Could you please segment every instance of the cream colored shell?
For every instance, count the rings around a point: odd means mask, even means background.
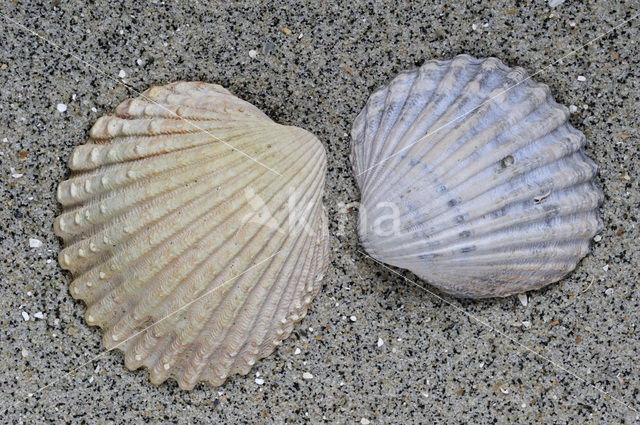
[[[353,124],[351,161],[361,193],[359,232],[364,248],[378,260],[411,270],[420,277],[451,294],[468,297],[505,296],[542,287],[565,276],[589,250],[590,241],[600,226],[597,210],[603,195],[593,182],[597,167],[584,153],[585,136],[568,123],[569,111],[554,101],[547,86],[532,81],[523,68],[511,69],[495,58],[480,59],[462,55],[447,61],[429,61],[419,68],[404,72],[373,94]]]
[[[172,376],[183,389],[191,389],[201,380],[220,386],[230,374],[247,374],[257,359],[268,356],[302,318],[319,289],[328,261],[328,227],[322,201],[326,164],[325,150],[317,138],[303,129],[275,124],[253,105],[239,99],[220,86],[196,82],[181,82],[149,89],[138,98],[127,100],[117,107],[115,115],[100,118],[91,129],[89,142],[75,149],[68,163],[73,175],[59,185],[57,194],[64,211],[55,221],[55,231],[66,243],[58,258],[62,267],[72,272],[71,294],[87,303],[86,323],[103,327],[105,348],[123,350],[127,368],[149,367],[152,383],[160,383]]]

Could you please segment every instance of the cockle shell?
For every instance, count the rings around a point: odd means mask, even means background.
[[[351,160],[361,194],[359,233],[364,249],[379,261],[407,269],[446,292],[465,297],[505,296],[538,288],[563,278],[588,253],[590,240],[601,226],[596,210],[604,197],[593,181],[597,167],[583,152],[585,136],[568,124],[569,110],[554,101],[546,85],[533,82],[522,68],[511,69],[495,58],[479,59],[462,55],[447,61],[429,61],[418,69],[404,72],[373,94],[353,124]]]
[[[58,186],[58,199],[64,211],[55,221],[55,232],[66,242],[58,262],[74,274],[71,295],[87,302],[86,323],[103,327],[105,348],[123,350],[127,368],[149,367],[153,384],[173,376],[182,389],[190,389],[201,380],[220,386],[231,373],[247,374],[257,359],[268,356],[302,318],[314,296],[318,293],[328,262],[328,224],[322,201],[326,164],[325,148],[313,134],[299,128],[276,124],[254,106],[234,96],[221,86],[196,82],[181,82],[149,89],[139,97],[119,104],[114,115],[100,118],[91,129],[89,142],[75,149],[69,161],[72,176]]]

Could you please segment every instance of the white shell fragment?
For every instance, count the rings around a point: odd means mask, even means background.
[[[71,295],[87,302],[86,323],[103,327],[105,348],[123,350],[127,368],[149,367],[152,383],[160,383],[172,376],[182,389],[191,389],[202,380],[220,386],[230,374],[247,374],[256,360],[270,354],[304,316],[313,297],[318,293],[328,262],[328,225],[322,202],[326,163],[324,148],[314,135],[299,128],[276,124],[254,106],[234,96],[221,86],[197,82],[181,82],[149,89],[139,97],[119,104],[114,115],[100,118],[91,129],[89,142],[75,149],[70,159],[71,177],[58,186],[58,199],[64,211],[55,221],[55,233],[64,239],[66,248],[59,254],[60,265],[74,274]]]
[[[351,161],[361,193],[359,232],[362,243],[367,252],[380,261],[407,269],[446,292],[465,297],[505,296],[542,287],[565,276],[589,250],[589,242],[601,225],[596,210],[604,197],[593,181],[597,167],[584,153],[585,136],[568,124],[569,110],[554,101],[547,86],[532,81],[522,68],[511,69],[495,58],[480,59],[462,55],[448,61],[429,61],[418,69],[404,72],[373,94],[353,124]]]

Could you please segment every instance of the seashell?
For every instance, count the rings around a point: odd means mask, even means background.
[[[321,287],[321,281],[328,264],[328,224],[322,201],[326,164],[325,149],[316,137],[303,129],[276,124],[251,104],[237,98],[221,86],[196,82],[181,82],[153,88],[119,105],[114,115],[100,118],[91,129],[89,142],[76,148],[70,158],[71,177],[59,185],[57,195],[64,211],[55,221],[55,233],[62,237],[66,246],[59,256],[60,265],[73,273],[72,296],[87,302],[86,322],[103,328],[105,348],[123,350],[127,368],[149,367],[151,381],[157,385],[172,376],[182,389],[191,389],[201,380],[220,386],[230,374],[247,374],[256,360],[270,354],[305,314],[310,303]]]
[[[465,297],[483,297],[506,296],[542,287],[558,280],[574,269],[578,261],[588,253],[590,241],[600,227],[597,209],[604,196],[593,182],[597,167],[584,153],[585,136],[567,123],[569,111],[554,101],[546,85],[533,82],[523,68],[510,68],[495,58],[479,59],[462,55],[447,61],[428,61],[420,68],[404,72],[373,94],[353,124],[351,160],[361,194],[359,232],[363,247],[371,255],[382,262],[407,269],[447,293]]]

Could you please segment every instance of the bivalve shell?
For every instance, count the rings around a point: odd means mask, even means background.
[[[604,195],[595,185],[596,165],[584,155],[585,136],[567,123],[569,111],[554,101],[547,86],[533,81],[522,68],[509,68],[496,58],[480,59],[462,55],[447,61],[429,61],[419,68],[402,73],[372,95],[353,124],[351,161],[361,193],[359,232],[364,249],[379,261],[407,269],[446,292],[465,297],[505,296],[542,287],[565,276],[589,250],[590,240],[601,226],[597,211]]]
[[[324,147],[314,135],[300,128],[278,125],[256,108],[219,86],[197,82],[181,82],[153,88],[119,105],[114,115],[100,118],[91,129],[89,142],[76,148],[68,161],[73,175],[58,186],[58,198],[64,212],[55,220],[55,233],[64,239],[65,247],[59,256],[60,265],[73,273],[71,295],[87,303],[86,322],[103,328],[105,348],[123,350],[127,368],[149,367],[152,383],[160,383],[172,376],[183,389],[191,389],[201,380],[220,386],[230,374],[247,374],[256,360],[270,354],[305,314],[313,297],[318,293],[328,262],[328,228],[322,198],[326,167]]]

